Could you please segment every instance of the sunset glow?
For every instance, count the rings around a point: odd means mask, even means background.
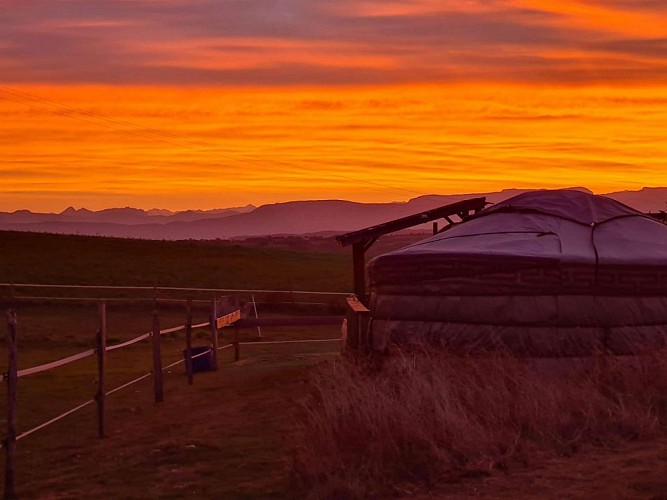
[[[98,209],[116,206],[175,209],[224,207],[301,199],[337,198],[364,201],[405,200],[422,194],[480,192],[509,188],[586,186],[597,192],[667,185],[667,60],[667,5],[649,0],[538,2],[527,0],[444,2],[253,0],[234,2],[71,1],[67,10],[45,0],[24,4],[14,0],[0,18],[0,124],[2,192],[0,210],[59,211],[70,205]]]

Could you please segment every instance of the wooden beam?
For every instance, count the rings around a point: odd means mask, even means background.
[[[353,245],[360,242],[367,243],[370,239],[425,223],[452,215],[467,214],[481,210],[487,205],[485,197],[480,197],[462,201],[436,208],[367,228],[337,236],[336,238],[341,246]]]
[[[664,223],[667,223],[667,212],[663,211],[658,211],[660,212],[654,213],[650,212],[646,214],[654,219]]]
[[[355,295],[363,302],[365,302],[366,290],[366,265],[365,261],[366,245],[367,241],[360,241],[353,243],[353,268],[354,290]]]
[[[341,246],[353,245],[353,270],[354,292],[362,303],[367,303],[368,299],[366,295],[366,269],[365,254],[380,236],[411,227],[444,218],[450,222],[449,216],[458,215],[462,220],[472,211],[476,212],[484,208],[486,204],[486,199],[482,197],[462,201],[402,218],[335,237]],[[434,224],[434,235],[438,225]]]
[[[372,236],[366,241],[364,243],[363,248],[364,246],[364,251],[366,251],[376,242],[379,237],[380,236]]]

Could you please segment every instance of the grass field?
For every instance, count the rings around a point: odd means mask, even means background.
[[[667,498],[664,395],[647,392],[649,405],[641,432],[627,435],[622,419],[606,419],[607,405],[588,413],[565,392],[558,401],[534,381],[510,370],[510,377],[479,372],[476,365],[460,370],[432,366],[411,382],[419,363],[408,362],[382,379],[341,363],[339,342],[242,346],[240,362],[233,361],[233,349],[221,350],[219,371],[195,374],[195,385],[188,386],[182,363],[165,372],[165,402],[154,404],[151,377],[107,397],[107,439],[98,439],[94,404],[17,442],[17,492],[20,498],[227,498],[231,499],[298,498],[360,498],[370,490],[398,498],[652,498]],[[190,242],[163,242],[0,232],[0,282],[24,282],[229,288],[296,289],[347,291],[351,282],[349,256]],[[17,310],[19,325],[19,368],[27,368],[92,348],[98,323],[96,302],[19,301],[11,304]],[[96,390],[96,362],[91,356],[67,366],[19,379],[19,433],[91,398]],[[127,301],[108,303],[108,340],[113,345],[151,330],[152,302],[135,302],[128,293],[104,291]],[[575,420],[582,416],[596,438],[561,443],[559,422],[552,429],[558,445],[541,446],[545,419],[531,416],[528,427],[513,415],[530,414],[539,405],[566,407]],[[151,371],[151,345],[146,341],[108,353],[108,390]],[[340,326],[262,328],[264,340],[339,338]],[[332,298],[332,303],[309,306],[300,305],[260,306],[259,316],[294,313],[331,314],[340,298]],[[430,418],[449,406],[447,397],[438,401],[439,387],[461,392],[466,418],[448,410],[450,431],[436,432],[444,420]],[[162,329],[184,324],[184,303],[158,302]],[[164,364],[181,359],[185,336],[180,332],[161,339]],[[499,461],[495,433],[510,443],[527,429],[531,435],[518,452]],[[613,393],[614,409],[621,418],[642,391],[622,384],[623,391]],[[195,302],[194,323],[208,319],[207,302]],[[193,331],[194,346],[211,343],[207,328]],[[481,414],[479,401],[491,396],[497,408]],[[313,483],[298,476],[305,464],[317,472]],[[240,341],[257,341],[256,329],[239,330]],[[420,429],[437,438],[432,446],[412,445],[424,436]],[[472,430],[491,443],[480,455]],[[593,415],[610,427],[597,436]],[[233,338],[234,329],[221,330],[221,346]],[[289,295],[267,294],[261,300],[293,300]],[[4,398],[0,398],[0,429],[5,425]],[[372,477],[366,472],[379,465],[388,470]],[[377,428],[393,429],[388,436],[373,434]],[[504,427],[495,425],[497,414],[505,414]],[[352,478],[352,484],[334,484],[338,478]],[[323,478],[330,482],[325,488],[312,487]],[[2,334],[0,361],[7,358]],[[435,394],[414,388],[425,383]],[[4,310],[10,303],[6,295],[0,301]],[[32,290],[19,288],[16,294],[30,294]],[[348,453],[347,464],[335,459]],[[476,423],[491,423],[488,432]],[[211,294],[200,294],[194,298],[208,300]],[[477,460],[466,459],[471,449]],[[664,387],[662,378],[652,385]]]
[[[17,490],[21,497],[89,498],[97,494],[114,498],[179,497],[188,495],[225,498],[254,497],[285,497],[288,485],[285,442],[279,435],[290,431],[298,398],[309,366],[336,355],[341,345],[335,343],[242,346],[241,361],[233,363],[233,348],[220,351],[221,370],[196,375],[196,386],[188,387],[182,363],[165,372],[165,403],[154,404],[151,377],[108,397],[108,439],[98,441],[94,404],[18,442]],[[314,253],[190,242],[165,242],[7,232],[0,232],[0,282],[263,289],[301,289],[344,292],[351,283],[349,257],[341,254]],[[19,370],[51,361],[94,347],[98,319],[96,302],[9,301],[6,289],[2,309],[12,306],[18,313]],[[19,434],[93,397],[96,390],[96,359],[92,356],[60,368],[20,379],[18,409]],[[152,302],[132,302],[138,294],[112,290],[75,292],[66,290],[16,288],[16,295],[89,296],[127,297],[127,302],[107,304],[108,344],[122,342],[152,330]],[[151,345],[146,341],[108,353],[107,390],[152,371]],[[262,328],[266,340],[340,337],[340,327]],[[185,308],[183,303],[159,302],[159,310],[162,329],[185,323]],[[181,332],[162,337],[163,365],[182,359],[185,335]],[[195,303],[194,323],[208,321],[209,307],[205,303]],[[208,328],[193,331],[194,346],[211,343]],[[305,313],[330,312],[331,305],[287,307]],[[240,341],[258,340],[256,329],[239,330]],[[264,316],[286,308],[260,305],[259,314]],[[220,346],[230,341],[234,332],[229,329],[220,332]],[[0,426],[5,424],[4,397],[0,401]],[[266,294],[257,300],[286,300],[281,296]],[[212,294],[195,294],[195,299],[209,300]],[[3,337],[0,359],[7,359]],[[172,292],[169,297],[184,299],[184,293]]]
[[[233,364],[230,350],[221,351],[221,370],[196,375],[194,387],[188,386],[181,364],[165,373],[165,403],[153,404],[150,379],[108,397],[108,437],[102,441],[97,438],[95,413],[93,406],[19,442],[19,493],[26,498],[91,498],[95,497],[114,498],[285,498],[290,496],[289,474],[290,438],[308,366],[321,359],[335,355],[337,345],[317,347],[262,350],[244,349],[242,361]]]
[[[43,234],[0,231],[0,280],[6,282],[60,284],[157,286],[251,289],[311,290],[345,292],[352,288],[351,256],[339,253],[318,253],[224,245],[192,241],[176,242]]]

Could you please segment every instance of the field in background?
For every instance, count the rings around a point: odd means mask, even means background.
[[[344,292],[352,289],[351,252],[337,253],[310,252],[188,241],[176,242],[12,232],[0,232],[0,281],[19,283],[41,283],[107,285],[164,286],[251,289],[314,290]]]

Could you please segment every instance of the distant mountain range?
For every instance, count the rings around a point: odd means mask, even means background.
[[[145,210],[127,207],[107,209],[98,211],[92,211],[84,208],[78,209],[70,207],[59,213],[35,213],[28,210],[21,210],[9,213],[0,212],[0,224],[9,223],[42,223],[46,222],[75,223],[85,222],[90,223],[106,223],[130,225],[177,222],[189,222],[197,220],[216,218],[222,218],[252,211],[256,208],[253,204],[242,207],[207,210],[191,210],[174,212],[163,209],[157,209]]]
[[[192,210],[177,212],[156,209],[147,211],[133,208],[117,208],[98,211],[69,208],[60,213],[35,213],[25,210],[8,213],[0,213],[0,230],[9,230],[137,238],[178,240],[183,239],[227,239],[253,236],[340,233],[359,229],[466,199],[484,196],[492,204],[524,192],[527,190],[509,189],[497,192],[454,195],[429,195],[417,197],[406,202],[380,203],[364,203],[336,200],[297,201],[264,205],[211,210]],[[610,193],[606,195],[644,212],[665,210],[667,201],[667,188],[662,187]]]

